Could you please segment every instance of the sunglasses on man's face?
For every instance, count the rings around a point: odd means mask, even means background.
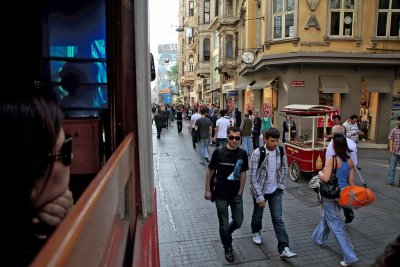
[[[238,141],[239,140],[242,138],[240,136],[236,136],[230,135],[228,136],[229,140],[234,140],[234,139]]]
[[[56,154],[49,155],[49,158],[53,161],[60,161],[65,165],[63,166],[68,166],[71,164],[72,160],[72,136],[70,135],[65,135],[65,139],[60,151],[60,153]]]

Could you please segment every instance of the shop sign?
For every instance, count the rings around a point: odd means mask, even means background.
[[[291,81],[291,87],[303,87],[305,86],[305,82],[303,81]]]
[[[223,84],[222,85],[222,93],[226,93],[225,94],[229,92],[229,91],[233,91],[234,89],[234,82],[229,83]]]
[[[229,91],[228,94],[230,96],[237,96],[237,91]]]

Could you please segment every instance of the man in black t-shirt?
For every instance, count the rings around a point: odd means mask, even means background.
[[[241,227],[243,219],[243,201],[242,197],[246,178],[246,172],[249,168],[248,163],[248,159],[246,151],[238,147],[241,137],[241,129],[235,126],[228,129],[227,133],[227,137],[228,142],[226,146],[215,149],[206,172],[205,195],[204,195],[207,200],[215,199],[216,206],[219,220],[219,229],[221,241],[225,250],[225,257],[228,262],[234,262],[234,257],[232,251],[232,233]],[[211,193],[210,181],[215,171],[215,190]],[[232,219],[229,224],[229,205],[231,209]]]
[[[182,131],[182,125],[183,115],[182,108],[180,107],[178,107],[178,111],[176,113],[177,125],[178,133],[181,133]]]

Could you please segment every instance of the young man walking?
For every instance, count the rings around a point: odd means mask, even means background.
[[[204,197],[208,200],[215,200],[219,222],[219,230],[220,236],[225,252],[225,257],[228,262],[234,262],[234,256],[232,250],[232,233],[241,227],[243,220],[243,201],[242,197],[246,178],[246,172],[248,169],[248,159],[246,151],[239,147],[241,136],[240,128],[235,126],[228,129],[228,144],[214,150],[212,157],[206,172],[205,194]],[[211,193],[210,181],[215,172],[215,190]],[[229,205],[231,209],[231,222],[229,219]]]
[[[252,217],[251,226],[254,243],[258,245],[262,243],[260,231],[262,227],[262,221],[263,213],[267,200],[273,225],[278,242],[278,251],[281,258],[289,258],[297,256],[289,248],[289,239],[282,217],[282,197],[284,188],[284,180],[288,171],[287,155],[282,156],[278,145],[280,133],[277,128],[272,127],[265,131],[264,138],[265,157],[258,168],[261,153],[258,147],[252,154],[250,162],[250,190],[252,194],[254,207]]]
[[[212,131],[212,123],[210,119],[205,116],[208,111],[207,107],[203,107],[200,112],[201,117],[195,121],[195,130],[198,134],[199,143],[200,147],[199,151],[200,159],[200,164],[205,165],[205,161],[209,162],[209,151],[208,153],[209,140],[211,139]]]
[[[389,148],[390,154],[389,165],[390,163],[389,172],[387,178],[387,186],[393,186],[395,181],[396,172],[396,168],[399,162],[400,158],[400,116],[398,116],[397,119],[397,127],[393,128],[390,133],[388,138],[389,140]],[[400,185],[400,179],[399,181],[399,187]]]

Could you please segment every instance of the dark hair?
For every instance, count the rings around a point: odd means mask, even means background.
[[[353,151],[348,148],[346,137],[345,138],[344,134],[334,134],[333,137],[333,142],[334,148],[336,155],[340,157],[342,160],[347,161],[350,157],[350,153]]]
[[[341,116],[338,114],[334,116],[333,115],[333,119],[336,119],[341,120]]]
[[[358,119],[358,116],[354,114],[350,116],[350,119]]]
[[[226,113],[226,110],[221,109],[219,112],[221,117],[224,117]]]
[[[239,132],[241,134],[242,132],[240,128],[236,126],[232,126],[234,127],[228,127],[227,132],[228,136],[230,132]]]
[[[264,135],[265,138],[268,139],[270,137],[278,139],[280,136],[280,131],[276,128],[272,127],[268,129],[267,130]]]
[[[22,96],[3,96],[0,101],[0,145],[1,149],[0,164],[3,190],[2,194],[3,212],[7,214],[6,227],[7,231],[5,241],[8,250],[13,254],[18,266],[26,265],[38,252],[31,249],[36,245],[37,239],[34,235],[32,219],[36,212],[31,200],[31,194],[35,183],[41,179],[46,179],[44,187],[47,185],[54,162],[47,157],[53,152],[62,124],[62,114],[58,106],[53,102],[40,96],[31,94]]]
[[[397,266],[400,261],[400,235],[398,235],[396,239],[390,242],[385,248],[384,253],[383,253],[377,257],[375,263],[371,266],[378,267],[393,267]]]
[[[397,120],[400,120],[400,116],[397,116]]]
[[[252,110],[248,110],[248,114],[251,115],[253,114],[253,111]]]
[[[203,115],[205,114],[208,113],[208,108],[203,107],[202,109],[201,107],[200,114]]]

